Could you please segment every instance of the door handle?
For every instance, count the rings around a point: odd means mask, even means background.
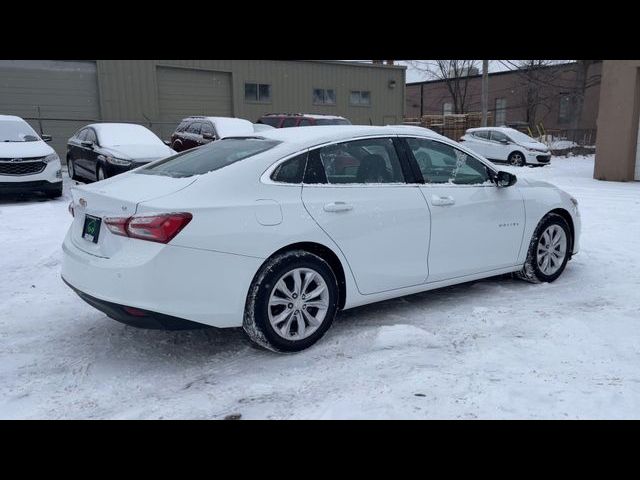
[[[453,197],[449,196],[442,196],[432,195],[432,204],[435,206],[442,206],[453,205],[455,204],[455,200]]]
[[[353,206],[344,202],[338,201],[330,203],[324,205],[324,210],[328,212],[335,212],[348,211],[353,209]]]

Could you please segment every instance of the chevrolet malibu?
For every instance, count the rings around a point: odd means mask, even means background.
[[[510,272],[533,283],[556,281],[579,248],[580,219],[576,200],[552,185],[540,181],[520,180],[456,143],[422,127],[318,126],[263,131],[251,136],[228,138],[152,163],[98,183],[73,188],[70,211],[75,217],[63,243],[62,278],[81,298],[114,319],[132,325],[151,328],[242,327],[253,341],[274,351],[297,351],[313,345],[327,331],[339,310]]]

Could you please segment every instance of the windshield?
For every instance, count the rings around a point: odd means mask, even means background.
[[[40,139],[38,135],[25,121],[15,120],[2,120],[0,123],[0,141],[5,142],[30,142],[39,141]]]
[[[229,138],[212,142],[202,147],[190,150],[151,164],[138,170],[137,173],[144,174],[169,176],[178,178],[204,174],[224,167],[236,162],[261,153],[272,148],[281,142],[256,138]]]
[[[139,145],[164,145],[162,141],[151,131],[144,126],[133,124],[120,124],[102,125],[98,124],[93,127],[97,131],[99,143],[102,146]]]
[[[511,130],[509,131],[508,132],[508,136],[513,140],[517,142],[538,142],[535,139],[523,133],[516,130]]]
[[[344,119],[323,119],[320,118],[316,119],[316,125],[351,125],[351,124],[348,120]]]

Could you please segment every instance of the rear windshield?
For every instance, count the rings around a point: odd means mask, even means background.
[[[212,142],[202,147],[187,151],[151,164],[136,171],[136,173],[144,174],[169,176],[178,178],[204,174],[224,167],[236,162],[258,154],[270,149],[281,142],[277,141],[255,138],[228,138]]]
[[[320,118],[316,119],[316,125],[351,125],[351,124],[348,120],[344,119],[323,119]]]
[[[279,117],[263,117],[257,122],[275,127],[277,127],[282,119]]]

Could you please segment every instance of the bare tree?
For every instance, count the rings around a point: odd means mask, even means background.
[[[559,62],[555,60],[504,60],[499,63],[520,74],[523,86],[521,96],[522,105],[525,110],[525,121],[529,124],[530,128],[534,129],[538,118],[542,116],[551,109],[552,102],[557,100],[557,91],[551,87],[558,83],[561,70],[552,67]],[[547,110],[541,113],[540,110]]]
[[[577,60],[575,67],[575,82],[573,90],[573,102],[574,110],[572,116],[571,128],[574,130],[578,130],[582,117],[584,101],[587,89],[600,84],[601,75],[589,75],[589,70],[594,63],[599,62],[599,60]]]
[[[414,68],[422,73],[429,79],[444,81],[451,98],[453,106],[453,111],[457,114],[466,113],[469,99],[467,87],[468,87],[469,76],[478,75],[479,60],[415,60],[407,62]]]

